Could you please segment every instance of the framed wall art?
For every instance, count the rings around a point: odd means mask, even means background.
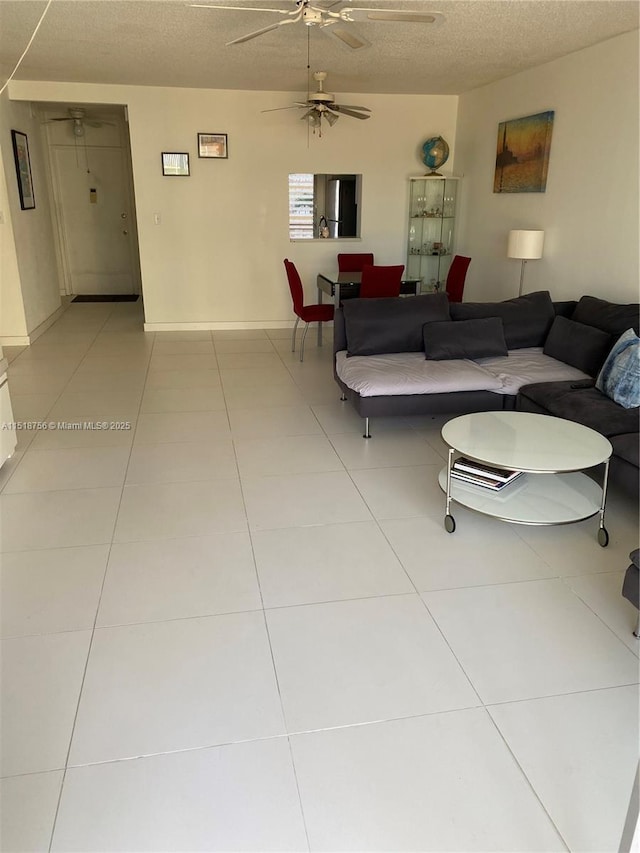
[[[164,176],[190,176],[189,163],[189,154],[177,152],[162,152],[162,172]]]
[[[197,133],[198,145],[198,154],[199,158],[220,158],[224,159],[228,158],[228,149],[227,134],[205,133]]]
[[[532,115],[499,123],[493,193],[545,192],[546,187],[550,148],[554,117],[554,110]]]
[[[26,210],[35,208],[35,201],[28,146],[27,134],[12,129],[11,133],[19,193],[21,209]]]

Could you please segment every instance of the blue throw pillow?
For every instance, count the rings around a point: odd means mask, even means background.
[[[635,333],[633,329],[629,329],[621,335],[608,356],[596,380],[596,387],[606,395],[625,408],[631,408],[640,406],[640,339]]]

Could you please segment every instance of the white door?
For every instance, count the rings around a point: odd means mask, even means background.
[[[52,162],[59,223],[61,231],[61,247],[67,292],[75,294],[130,294],[139,292],[138,253],[134,213],[125,150],[121,147],[88,147],[86,161],[74,146],[56,146],[52,146]]]

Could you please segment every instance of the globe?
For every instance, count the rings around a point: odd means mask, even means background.
[[[432,171],[428,173],[434,175],[440,174],[436,170],[446,162],[449,156],[449,147],[447,143],[440,135],[429,139],[422,145],[422,157],[423,163]]]

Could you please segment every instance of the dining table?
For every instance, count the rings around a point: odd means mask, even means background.
[[[355,298],[359,297],[360,284],[362,275],[362,271],[342,272],[336,270],[332,272],[322,272],[317,274],[317,281],[318,303],[322,304],[324,295],[331,297],[337,309],[345,299]],[[400,294],[404,296],[412,296],[419,295],[422,278],[403,276],[401,283]],[[318,346],[322,345],[322,323],[318,323]]]

